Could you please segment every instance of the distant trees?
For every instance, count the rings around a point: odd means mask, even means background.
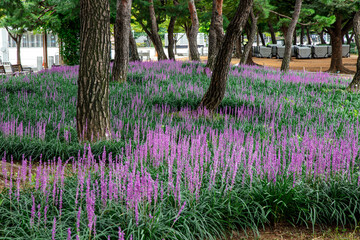
[[[360,56],[358,56],[356,68],[356,72],[354,76],[352,81],[349,86],[348,89],[352,91],[356,91],[359,92],[360,90]],[[355,15],[353,19],[353,27],[354,35],[358,51],[360,48],[360,9]]]

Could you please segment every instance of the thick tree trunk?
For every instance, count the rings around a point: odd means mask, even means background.
[[[248,59],[249,54],[252,48],[253,43],[257,32],[257,24],[258,16],[255,16],[252,9],[251,8],[250,14],[251,22],[251,26],[249,26],[247,36],[248,34],[248,41],[246,45],[245,46],[244,51],[241,57],[240,64],[245,64]]]
[[[190,30],[188,34],[188,38],[190,55],[190,59],[193,61],[200,61],[200,58],[197,45],[197,38],[199,27],[199,22],[196,8],[194,0],[188,0],[188,6],[190,14],[191,21],[192,25],[191,24]]]
[[[216,57],[215,65],[213,73],[211,79],[210,85],[207,91],[203,97],[199,105],[198,109],[206,109],[212,113],[220,104],[223,98],[224,98],[227,80],[228,70],[229,72],[231,58],[234,44],[236,40],[240,34],[248,18],[251,9],[253,4],[253,0],[241,0],[234,16],[227,29],[222,46]]]
[[[275,32],[273,26],[270,22],[268,22],[268,26],[270,31],[271,36],[272,44],[277,44],[277,42]]]
[[[167,57],[164,51],[161,39],[158,33],[158,27],[155,13],[153,0],[149,0],[150,6],[149,4],[149,8],[151,27],[151,35],[149,36],[151,39],[153,43],[155,48],[158,55],[158,60],[166,60],[167,58]]]
[[[356,67],[356,72],[354,76],[352,81],[348,87],[349,90],[359,92],[360,90],[360,56],[358,56]],[[355,40],[358,51],[360,51],[360,11],[359,11],[355,14],[353,23],[354,27],[353,30],[354,32]]]
[[[312,40],[311,39],[309,27],[307,27],[307,37],[308,45],[311,45],[312,44]]]
[[[292,17],[292,19],[288,28],[287,34],[285,38],[285,50],[283,59],[281,67],[282,72],[283,71],[288,71],[291,57],[291,46],[293,34],[293,32],[297,23],[300,13],[302,2],[302,0],[296,0],[295,5],[294,11]]]
[[[80,62],[78,82],[77,115],[77,129],[78,137],[80,142],[88,141],[93,142],[100,140],[110,139],[110,118],[109,95],[110,50],[109,46],[110,42],[110,9],[108,0],[80,0]]]
[[[336,20],[334,24],[333,24],[331,28],[327,28],[330,35],[332,49],[331,62],[329,70],[327,70],[328,72],[339,73],[352,73],[352,71],[344,67],[342,60],[342,37],[343,39],[342,30],[342,16],[339,14],[335,14],[336,18]]]
[[[127,78],[128,67],[129,61],[129,38],[131,34],[131,24],[130,26],[132,0],[117,0],[117,9],[116,20],[114,28],[115,42],[115,56],[112,74],[112,80],[121,83],[126,82]]]
[[[131,31],[130,30],[129,37],[129,41],[130,57],[130,61],[141,61],[139,56],[137,47],[136,42],[133,35]]]
[[[224,36],[223,25],[222,8],[223,4],[223,0],[213,0],[212,13],[209,35],[209,48],[208,59],[206,67],[207,67],[213,70],[216,56],[221,46],[222,41]]]
[[[258,33],[260,37],[262,45],[265,46],[266,46],[265,40],[262,32],[259,28],[258,31]]]
[[[45,29],[43,36],[43,65],[44,69],[48,69],[49,65],[48,67],[48,56],[47,41],[47,33]]]
[[[320,39],[321,43],[322,44],[326,44],[326,42],[324,38],[324,31],[321,31],[319,34]]]
[[[168,53],[169,59],[174,60],[175,60],[175,52],[174,54],[175,47],[174,30],[177,16],[172,16],[170,19],[170,21],[168,27]],[[175,6],[179,5],[178,4],[178,1],[176,0],[173,1],[174,5]]]

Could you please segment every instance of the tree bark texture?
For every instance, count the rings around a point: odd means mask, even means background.
[[[194,0],[188,0],[188,6],[190,14],[191,21],[191,25],[190,30],[188,36],[189,47],[190,55],[190,59],[193,61],[200,61],[200,57],[197,46],[197,38],[199,27],[199,22],[196,8]]]
[[[272,44],[277,44],[276,36],[275,33],[272,23],[268,22],[268,26],[270,31],[271,36]]]
[[[164,50],[161,39],[158,33],[158,27],[155,12],[153,0],[149,0],[150,6],[149,4],[149,8],[151,27],[151,35],[149,36],[154,45],[155,48],[158,55],[158,60],[166,60],[167,58],[167,57]]]
[[[228,27],[220,50],[217,55],[215,62],[215,66],[212,75],[210,85],[207,91],[203,97],[199,105],[198,109],[206,109],[212,113],[220,104],[224,97],[226,88],[227,79],[234,43],[235,43],[247,21],[249,14],[253,4],[253,0],[241,0],[235,14]]]
[[[244,48],[244,51],[241,57],[240,64],[245,64],[248,59],[248,57],[254,41],[255,40],[255,36],[257,32],[257,24],[258,16],[255,16],[253,12],[253,9],[251,9],[250,13],[251,25],[252,26],[248,25],[248,32],[247,30],[248,41]]]
[[[332,49],[331,62],[329,70],[327,70],[328,72],[341,73],[353,73],[352,71],[344,67],[342,59],[342,40],[343,36],[345,33],[343,35],[342,20],[342,15],[337,13],[334,15],[336,16],[336,20],[334,24],[330,27],[327,28],[328,31],[330,36]]]
[[[115,42],[115,56],[113,68],[112,73],[112,80],[121,83],[126,82],[127,78],[128,67],[129,61],[129,43],[131,32],[131,10],[132,0],[117,0],[117,9],[116,20],[114,28]]]
[[[360,90],[360,54],[357,59],[356,70],[356,72],[351,83],[350,84],[348,88],[349,90],[359,92]],[[355,14],[353,24],[354,26],[353,31],[355,39],[356,45],[359,52],[360,50],[360,11],[359,11]]]
[[[77,116],[77,129],[78,137],[80,142],[88,141],[93,142],[100,140],[110,139],[110,119],[109,96],[110,44],[110,9],[108,0],[80,0],[80,61],[78,83]]]
[[[129,41],[130,57],[130,61],[141,61],[139,56],[137,47],[136,42],[133,35],[131,31],[130,30],[129,37]]]
[[[212,11],[212,15],[210,27],[209,32],[209,46],[208,59],[206,67],[207,67],[213,70],[216,56],[221,46],[223,39],[224,35],[223,24],[223,18],[222,14],[223,0],[213,0]]]
[[[294,31],[299,17],[302,3],[302,0],[296,0],[295,5],[294,11],[292,17],[292,19],[287,30],[287,33],[285,37],[285,49],[284,56],[282,61],[281,70],[284,71],[288,71],[289,69],[290,62],[291,56],[291,46],[293,34]]]

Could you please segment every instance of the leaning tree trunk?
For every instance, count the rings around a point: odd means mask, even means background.
[[[307,28],[307,35],[308,45],[311,45],[312,43],[310,35],[310,31],[308,26]]]
[[[266,46],[265,40],[263,34],[261,30],[259,28],[258,33],[259,35],[263,46]]]
[[[327,28],[330,36],[332,49],[331,62],[329,70],[326,71],[330,72],[337,73],[339,72],[344,73],[353,73],[352,71],[344,67],[342,59],[342,37],[343,39],[342,30],[342,16],[339,14],[335,14],[336,16],[336,20],[332,27],[331,28]]]
[[[223,25],[222,9],[223,5],[223,0],[213,0],[212,13],[209,35],[209,48],[208,59],[206,67],[211,68],[209,69],[213,70],[216,56],[221,46],[222,41],[224,36]]]
[[[167,58],[163,48],[162,42],[158,33],[158,27],[155,13],[153,0],[149,0],[150,6],[149,4],[149,8],[151,27],[151,33],[150,37],[153,43],[155,48],[158,55],[158,60],[166,60]]]
[[[191,22],[192,23],[188,36],[189,47],[190,53],[190,59],[193,61],[200,61],[200,58],[197,45],[197,38],[199,27],[199,22],[196,8],[194,0],[188,0],[188,6],[190,14]]]
[[[109,96],[110,48],[110,9],[108,0],[80,0],[80,61],[78,83],[77,110],[77,129],[78,137],[80,142],[94,142],[99,140],[110,139],[110,119]]]
[[[172,16],[170,19],[170,21],[168,27],[168,53],[169,59],[174,60],[175,60],[175,55],[174,51],[175,47],[174,30],[177,16]],[[176,6],[178,5],[178,1],[177,0],[173,0],[174,6]]]
[[[133,35],[130,30],[129,37],[129,41],[130,57],[130,61],[141,61],[139,56],[137,47],[136,42]]]
[[[348,89],[355,92],[355,91],[358,92],[360,91],[360,56],[358,56],[356,67],[356,69],[357,69],[352,81],[349,86]],[[360,50],[360,11],[359,11],[355,14],[353,23],[354,27],[354,32],[355,40],[358,51]]]
[[[277,44],[277,42],[275,32],[273,26],[269,21],[268,24],[268,25],[271,36],[272,44]]]
[[[256,33],[257,33],[257,24],[258,16],[255,16],[253,12],[253,9],[251,9],[250,14],[251,22],[250,31],[248,31],[248,41],[246,45],[245,46],[244,51],[241,57],[240,64],[245,64],[248,59],[248,57],[254,41]]]
[[[253,4],[253,0],[241,0],[234,16],[227,29],[222,46],[216,57],[214,70],[211,79],[210,85],[207,91],[203,97],[197,109],[206,109],[211,112],[215,111],[215,110],[220,104],[223,98],[224,98],[227,80],[228,70],[229,72],[231,58],[234,44],[236,40],[240,34],[248,18],[251,9]]]
[[[129,60],[129,38],[131,34],[131,27],[130,23],[131,17],[131,10],[132,0],[117,0],[117,11],[116,20],[114,28],[115,42],[115,56],[113,69],[112,74],[112,81],[115,81],[121,83],[125,82],[127,80],[127,76]]]
[[[291,56],[291,46],[293,34],[294,31],[299,17],[302,3],[302,0],[296,0],[295,5],[294,11],[292,17],[292,19],[288,28],[287,33],[285,39],[285,49],[284,56],[282,61],[281,70],[284,71],[288,71],[289,69],[290,62]]]

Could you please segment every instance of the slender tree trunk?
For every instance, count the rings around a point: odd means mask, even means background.
[[[258,33],[260,37],[262,45],[265,46],[266,46],[265,40],[262,32],[259,28],[258,31]]]
[[[304,38],[304,30],[305,28],[302,24],[301,27],[300,40],[300,44],[303,45],[304,44],[304,40],[303,42]]]
[[[307,27],[307,35],[308,45],[311,45],[312,44],[312,40],[311,39],[309,27]]]
[[[241,59],[242,51],[242,35],[240,34],[236,42],[236,46],[235,44],[236,50],[236,57],[240,59]]]
[[[197,38],[199,27],[199,22],[196,8],[194,0],[188,0],[188,6],[190,14],[191,21],[192,25],[191,24],[190,30],[188,34],[188,38],[190,54],[190,59],[193,61],[200,61],[200,58],[197,45]]]
[[[271,36],[272,44],[277,44],[277,42],[275,32],[273,26],[271,22],[268,22],[268,26],[270,31]]]
[[[170,19],[170,21],[168,27],[168,53],[169,59],[174,60],[175,60],[175,55],[174,51],[175,47],[174,30],[177,16],[172,16]],[[178,5],[178,1],[177,0],[173,0],[174,6],[176,6]]]
[[[223,0],[213,0],[212,13],[209,35],[209,50],[208,59],[206,67],[207,67],[213,70],[216,56],[221,46],[224,35],[223,26],[223,19],[222,14]]]
[[[164,51],[161,39],[158,33],[158,27],[155,13],[153,0],[149,0],[150,5],[149,6],[150,17],[151,27],[151,33],[150,37],[153,43],[155,48],[158,55],[158,60],[166,60],[167,58],[167,57]]]
[[[297,38],[296,33],[296,29],[295,27],[293,34],[293,45],[296,45],[297,43],[297,41],[296,36]]]
[[[282,72],[283,71],[288,71],[291,57],[291,46],[293,34],[293,32],[297,23],[300,13],[302,2],[302,0],[296,0],[294,11],[292,17],[292,19],[288,28],[287,34],[285,38],[285,50],[283,59],[281,67]]]
[[[16,45],[17,53],[17,64],[21,64],[21,45],[22,35],[18,35],[20,36],[17,36],[15,41]]]
[[[47,32],[45,29],[43,36],[43,65],[44,69],[48,69],[49,65],[48,67],[48,56],[47,41]]]
[[[121,83],[126,82],[127,78],[128,67],[129,61],[129,40],[131,33],[131,24],[130,26],[132,0],[117,0],[117,11],[116,20],[114,28],[115,42],[115,56],[113,69],[112,74],[112,80]]]
[[[250,48],[250,53],[249,51],[248,57],[246,63],[246,65],[259,65],[257,64],[253,61],[252,55],[253,53],[253,49],[251,48]]]
[[[176,19],[176,17],[172,16],[174,17],[171,17],[168,27],[168,53],[169,59],[174,60],[175,60],[174,46],[175,44],[174,35],[174,31]]]
[[[77,115],[77,129],[78,137],[80,142],[88,141],[93,142],[100,140],[110,139],[110,118],[109,95],[110,50],[109,46],[110,42],[110,9],[108,0],[80,0],[80,62],[78,82]]]
[[[253,12],[253,9],[251,9],[250,14],[251,21],[251,25],[248,29],[248,41],[246,45],[245,46],[244,51],[241,57],[240,64],[245,64],[248,59],[250,51],[251,51],[252,47],[257,31],[257,24],[258,16],[255,16]]]
[[[354,76],[352,81],[348,87],[349,90],[359,92],[360,90],[360,55],[358,55],[358,57],[356,67],[356,72]],[[355,40],[358,51],[360,52],[360,11],[359,11],[355,14],[353,22],[354,27],[353,28],[353,33],[355,37]]]
[[[326,42],[324,38],[324,31],[323,30],[318,34],[320,38],[321,44],[326,44]]]
[[[137,47],[136,42],[133,35],[131,31],[130,30],[129,37],[129,41],[130,57],[130,61],[141,61],[139,56]]]
[[[241,0],[234,16],[227,29],[222,46],[216,57],[215,65],[213,73],[211,79],[210,85],[207,91],[203,97],[199,105],[198,109],[202,109],[204,108],[211,112],[215,111],[215,110],[220,104],[223,98],[224,98],[227,80],[228,70],[229,72],[231,58],[234,44],[236,40],[240,34],[248,18],[251,9],[253,4],[253,0]]]
[[[344,67],[342,59],[342,37],[343,39],[342,30],[342,17],[341,15],[336,13],[335,16],[336,16],[336,20],[334,24],[333,24],[331,28],[327,28],[330,36],[332,49],[331,62],[329,70],[327,70],[328,72],[339,73],[337,72],[344,73],[353,73],[352,71]]]
[[[350,36],[349,33],[346,33],[345,35],[347,40],[347,44],[350,45],[352,40],[354,36],[354,31]]]

